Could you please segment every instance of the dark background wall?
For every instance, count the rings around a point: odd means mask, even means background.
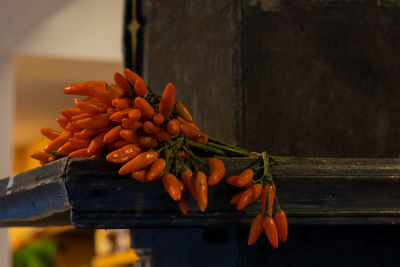
[[[205,1],[154,0],[139,2],[139,18],[142,25],[139,35],[139,50],[142,59],[136,63],[153,91],[160,93],[170,80],[176,85],[178,98],[189,107],[198,125],[211,135],[229,141],[235,141],[250,149],[258,151],[265,150],[275,155],[329,157],[394,157],[400,154],[400,113],[397,108],[400,97],[400,5],[397,1],[365,0],[309,0],[231,0]],[[138,235],[142,234],[152,242],[136,242],[135,248],[152,246],[153,265],[157,261],[159,266],[379,266],[399,266],[399,248],[400,227],[395,225],[301,226],[289,226],[289,240],[277,250],[271,248],[264,237],[253,247],[246,247],[248,229],[243,227],[224,229],[191,229],[188,236],[166,229],[160,243],[177,238],[186,246],[172,245],[168,247],[155,245],[157,238],[139,230]]]

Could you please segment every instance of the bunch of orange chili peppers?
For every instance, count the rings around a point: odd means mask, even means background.
[[[123,75],[117,72],[113,75],[115,84],[108,84],[102,81],[91,81],[69,85],[63,89],[65,94],[83,96],[87,98],[81,100],[74,98],[75,107],[60,110],[63,116],[56,120],[64,132],[42,127],[41,133],[51,140],[42,151],[33,151],[30,156],[44,164],[64,156],[88,158],[105,157],[107,161],[122,165],[119,169],[119,175],[128,175],[140,182],[150,182],[161,179],[164,187],[174,201],[179,202],[179,207],[183,214],[187,214],[187,191],[196,200],[201,211],[204,212],[208,203],[207,188],[220,182],[225,175],[225,165],[219,157],[248,157],[254,154],[245,149],[230,145],[208,136],[195,125],[187,108],[180,102],[175,102],[175,88],[172,83],[168,83],[161,97],[154,94],[139,75],[126,68]],[[268,199],[268,208],[265,214],[265,203],[262,210],[266,217],[258,215],[252,224],[249,239],[249,245],[255,242],[259,235],[260,223],[258,218],[263,218],[262,223],[270,241],[275,247],[274,233],[270,221],[275,222],[278,228],[277,233],[282,241],[286,241],[287,231],[282,230],[286,217],[279,207],[271,221],[273,203],[277,203],[277,198],[274,202],[275,189],[271,176],[263,175],[259,180],[253,180],[253,170],[247,169],[238,176],[228,178],[227,183],[248,189],[231,199],[231,203],[237,203],[238,211],[258,199],[262,194],[262,203]],[[209,178],[201,171],[200,165],[208,166]],[[199,153],[203,153],[212,158],[207,161]],[[267,174],[271,164],[263,164]]]

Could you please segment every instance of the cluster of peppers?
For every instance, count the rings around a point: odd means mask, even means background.
[[[195,124],[187,108],[180,102],[175,102],[175,88],[171,82],[165,88],[161,97],[154,94],[139,75],[128,69],[124,69],[124,75],[117,72],[113,75],[115,84],[108,84],[102,81],[90,81],[70,85],[64,88],[64,94],[84,96],[84,100],[74,99],[75,107],[60,110],[63,116],[56,120],[64,132],[42,127],[41,133],[51,140],[42,151],[33,151],[30,156],[44,164],[65,156],[91,158],[105,157],[107,161],[122,165],[119,169],[119,175],[129,175],[135,180],[146,183],[161,179],[163,186],[174,201],[179,202],[179,207],[183,214],[187,214],[187,191],[196,200],[201,211],[204,212],[208,203],[207,188],[220,182],[225,175],[225,167],[221,157],[255,157],[255,154],[243,148],[228,144],[208,136]],[[287,233],[286,216],[279,206],[270,169],[272,165],[276,164],[276,160],[263,153],[264,163],[264,174],[256,180],[252,169],[246,169],[238,176],[230,177],[225,181],[229,184],[247,189],[232,198],[231,203],[237,204],[238,211],[261,197],[262,211],[254,220],[250,230],[249,245],[253,244],[264,229],[273,247],[278,247],[278,235],[281,241],[286,241]],[[204,165],[210,170],[208,178],[201,170]],[[274,218],[271,217],[274,205]],[[268,210],[264,210],[268,202]]]

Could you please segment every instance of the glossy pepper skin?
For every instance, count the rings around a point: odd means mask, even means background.
[[[181,200],[182,196],[181,187],[178,179],[172,174],[170,173],[168,173],[163,176],[162,181],[163,185],[165,189],[170,195],[174,201],[178,201]]]
[[[253,220],[251,225],[248,240],[248,244],[249,246],[254,244],[257,240],[263,231],[263,220],[264,218],[262,214],[258,214]]]
[[[175,105],[174,110],[178,116],[180,116],[188,122],[191,123],[193,123],[193,119],[190,113],[185,105],[181,102],[176,102]]]
[[[128,174],[141,169],[145,168],[150,165],[155,161],[158,159],[158,155],[155,151],[150,149],[149,151],[143,152],[139,154],[134,158],[123,165],[119,170],[119,174],[121,175]]]
[[[278,248],[278,241],[279,243],[278,237],[278,233],[276,225],[274,220],[273,219],[273,218],[268,216],[263,219],[263,228],[266,235],[269,241],[274,248]]]
[[[208,161],[209,171],[210,169],[210,174],[208,179],[208,183],[210,186],[215,185],[220,182],[225,175],[225,166],[222,160],[216,158],[212,158]]]
[[[130,160],[142,152],[142,148],[135,144],[128,144],[107,154],[106,159],[107,161],[115,163],[122,163],[126,162]]]
[[[275,213],[274,216],[274,220],[276,224],[278,232],[278,236],[279,238],[282,242],[286,242],[288,234],[288,227],[287,220],[285,212],[281,210],[281,211]]]
[[[202,212],[204,212],[206,208],[208,203],[207,188],[207,178],[204,172],[198,171],[200,172],[197,172],[195,180],[195,186],[197,201],[199,207]]]
[[[160,101],[159,108],[159,112],[166,118],[168,118],[171,114],[174,108],[175,100],[175,88],[173,84],[172,83],[168,83],[164,90],[163,94]]]

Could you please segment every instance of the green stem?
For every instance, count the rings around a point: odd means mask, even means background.
[[[202,150],[208,152],[210,152],[224,156],[227,154],[223,151],[219,149],[215,148],[205,145],[194,142],[190,140],[186,139],[188,145]]]
[[[208,165],[204,160],[197,156],[186,148],[187,147],[183,147],[183,148],[188,155],[189,156],[195,160],[196,160],[206,166],[208,166]]]
[[[210,142],[208,142],[208,145],[225,151],[237,154],[241,156],[249,157],[253,154],[252,153],[248,151],[238,150],[238,149],[226,146],[217,144]]]

